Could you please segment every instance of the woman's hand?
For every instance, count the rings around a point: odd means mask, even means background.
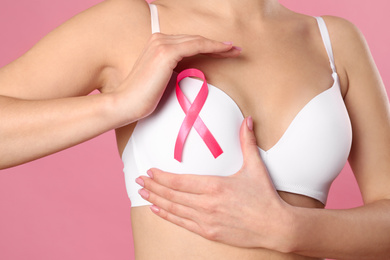
[[[174,69],[183,58],[199,54],[203,54],[218,58],[224,58],[237,57],[240,53],[240,49],[232,45],[232,42],[220,42],[208,39],[201,36],[191,35],[168,35],[160,33],[154,33],[151,37],[132,69],[130,73],[121,85],[114,93],[122,105],[120,105],[119,111],[123,111],[124,123],[129,123],[125,115],[129,114],[129,104],[134,115],[134,108],[140,119],[147,116],[154,111],[170,79]],[[136,108],[132,106],[135,102],[137,104]]]
[[[244,158],[244,162],[240,171],[231,176],[225,177],[215,176],[181,175],[169,173],[156,169],[152,169],[147,172],[150,178],[143,176],[137,179],[137,182],[145,187],[139,191],[142,197],[153,204],[150,209],[159,216],[173,223],[198,234],[208,239],[240,247],[262,247],[285,252],[289,251],[291,241],[293,241],[292,218],[289,211],[291,207],[282,200],[277,193],[268,174],[267,170],[260,157],[252,127],[252,120],[249,116],[242,124],[240,134],[241,145]]]
[[[241,52],[230,43],[225,44],[198,36],[154,34],[146,46],[129,74],[118,87],[111,92],[104,92],[99,95],[84,96],[106,80],[101,71],[103,67],[109,67],[104,58],[111,53],[107,48],[108,43],[101,40],[101,35],[105,35],[106,31],[95,30],[97,19],[83,18],[87,14],[99,18],[102,14],[91,9],[86,13],[77,15],[78,23],[67,22],[41,41],[20,59],[0,69],[0,133],[0,169],[10,167],[36,159],[75,145],[108,131],[136,121],[148,115],[155,109],[178,62],[184,57],[200,54],[210,55],[214,57],[236,57]],[[69,42],[65,35],[72,35],[71,39],[78,39]],[[62,51],[60,56],[56,55],[59,47]],[[84,29],[78,30],[77,24]]]

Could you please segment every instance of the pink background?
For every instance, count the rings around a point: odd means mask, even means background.
[[[126,193],[121,162],[116,149],[113,130],[93,140],[78,146],[42,159],[14,168],[0,171],[0,259],[18,260],[25,259],[35,260],[90,259],[105,259],[128,260],[133,259],[130,217],[130,203]],[[48,32],[77,13],[101,1],[98,0],[70,0],[64,1],[42,0],[0,0],[0,66],[4,66],[22,54]],[[346,18],[355,23],[363,32],[371,48],[372,53],[386,85],[390,87],[390,62],[389,58],[390,34],[387,30],[390,20],[387,14],[390,9],[390,3],[386,0],[377,0],[374,5],[368,1],[334,0],[324,1],[302,0],[291,1],[281,0],[288,8],[313,15],[331,14]],[[349,167],[347,166],[331,188],[327,208],[348,208],[361,205],[362,201],[355,181]]]

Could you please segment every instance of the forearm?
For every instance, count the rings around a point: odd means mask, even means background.
[[[296,221],[296,240],[294,241],[293,252],[303,255],[317,257],[324,257],[338,259],[352,259],[356,260],[361,259],[389,259],[390,255],[390,200],[383,200],[360,207],[342,210],[294,208],[294,213]]]
[[[124,123],[122,119],[114,115],[114,103],[113,98],[109,95],[100,94],[87,96],[35,101],[23,100],[0,96],[0,169],[13,166],[45,156],[72,146],[92,138],[109,130],[117,127]]]

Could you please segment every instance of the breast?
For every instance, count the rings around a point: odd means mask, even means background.
[[[243,116],[235,102],[226,94],[216,87],[209,86],[209,92],[205,103],[199,115],[205,125],[215,138],[222,150],[222,154],[215,158],[208,148],[205,142],[194,128],[191,129],[183,147],[182,159],[181,163],[174,159],[175,143],[182,123],[186,115],[178,102],[175,92],[176,75],[174,75],[168,85],[163,97],[155,111],[148,117],[139,121],[122,155],[127,190],[133,206],[147,205],[147,202],[140,197],[137,192],[139,188],[135,181],[137,177],[153,167],[176,173],[186,173],[204,175],[214,175],[227,176],[235,173],[241,168],[243,160],[239,140],[239,131]],[[180,83],[181,89],[192,104],[198,94],[203,82],[192,78],[185,78]]]
[[[176,140],[182,123],[186,115],[178,102],[175,92],[176,74],[174,74],[161,101],[153,114],[146,118],[139,121],[122,155],[127,191],[133,206],[140,206],[150,204],[139,196],[138,192],[139,186],[134,182],[137,177],[145,174],[148,169],[155,167],[169,172],[205,175],[214,175],[227,176],[235,173],[241,168],[243,160],[240,146],[239,129],[244,118],[237,104],[225,93],[215,86],[208,85],[209,93],[199,116],[215,138],[223,151],[221,155],[215,158],[197,131],[192,127],[184,144],[181,163],[173,158]],[[325,203],[330,184],[342,169],[347,159],[351,143],[351,128],[348,114],[341,96],[336,73],[335,83],[331,88],[312,99],[297,115],[277,144],[267,151],[259,150],[277,190],[290,192],[308,196]],[[202,85],[202,81],[191,78],[185,78],[180,83],[181,89],[190,102],[194,101]]]
[[[331,184],[343,168],[348,158],[351,147],[352,139],[352,132],[350,119],[340,92],[338,77],[336,73],[333,73],[334,83],[332,87],[321,93],[308,102],[296,116],[282,137],[277,144],[267,151],[260,150],[261,155],[271,176],[276,189],[280,191],[285,191],[305,195],[309,197],[314,198],[325,204]]]

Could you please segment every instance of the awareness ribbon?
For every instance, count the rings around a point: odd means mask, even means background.
[[[179,103],[186,115],[183,121],[178,134],[176,141],[174,153],[174,158],[181,163],[182,159],[182,152],[184,144],[190,131],[193,126],[205,143],[215,158],[224,153],[216,140],[199,116],[199,114],[205,102],[208,95],[208,86],[203,72],[197,69],[191,69],[193,68],[184,70],[178,74],[176,84],[176,95]],[[192,104],[190,102],[185,96],[181,90],[179,86],[179,82],[183,79],[191,76],[200,78],[203,80],[203,84],[197,96]]]

